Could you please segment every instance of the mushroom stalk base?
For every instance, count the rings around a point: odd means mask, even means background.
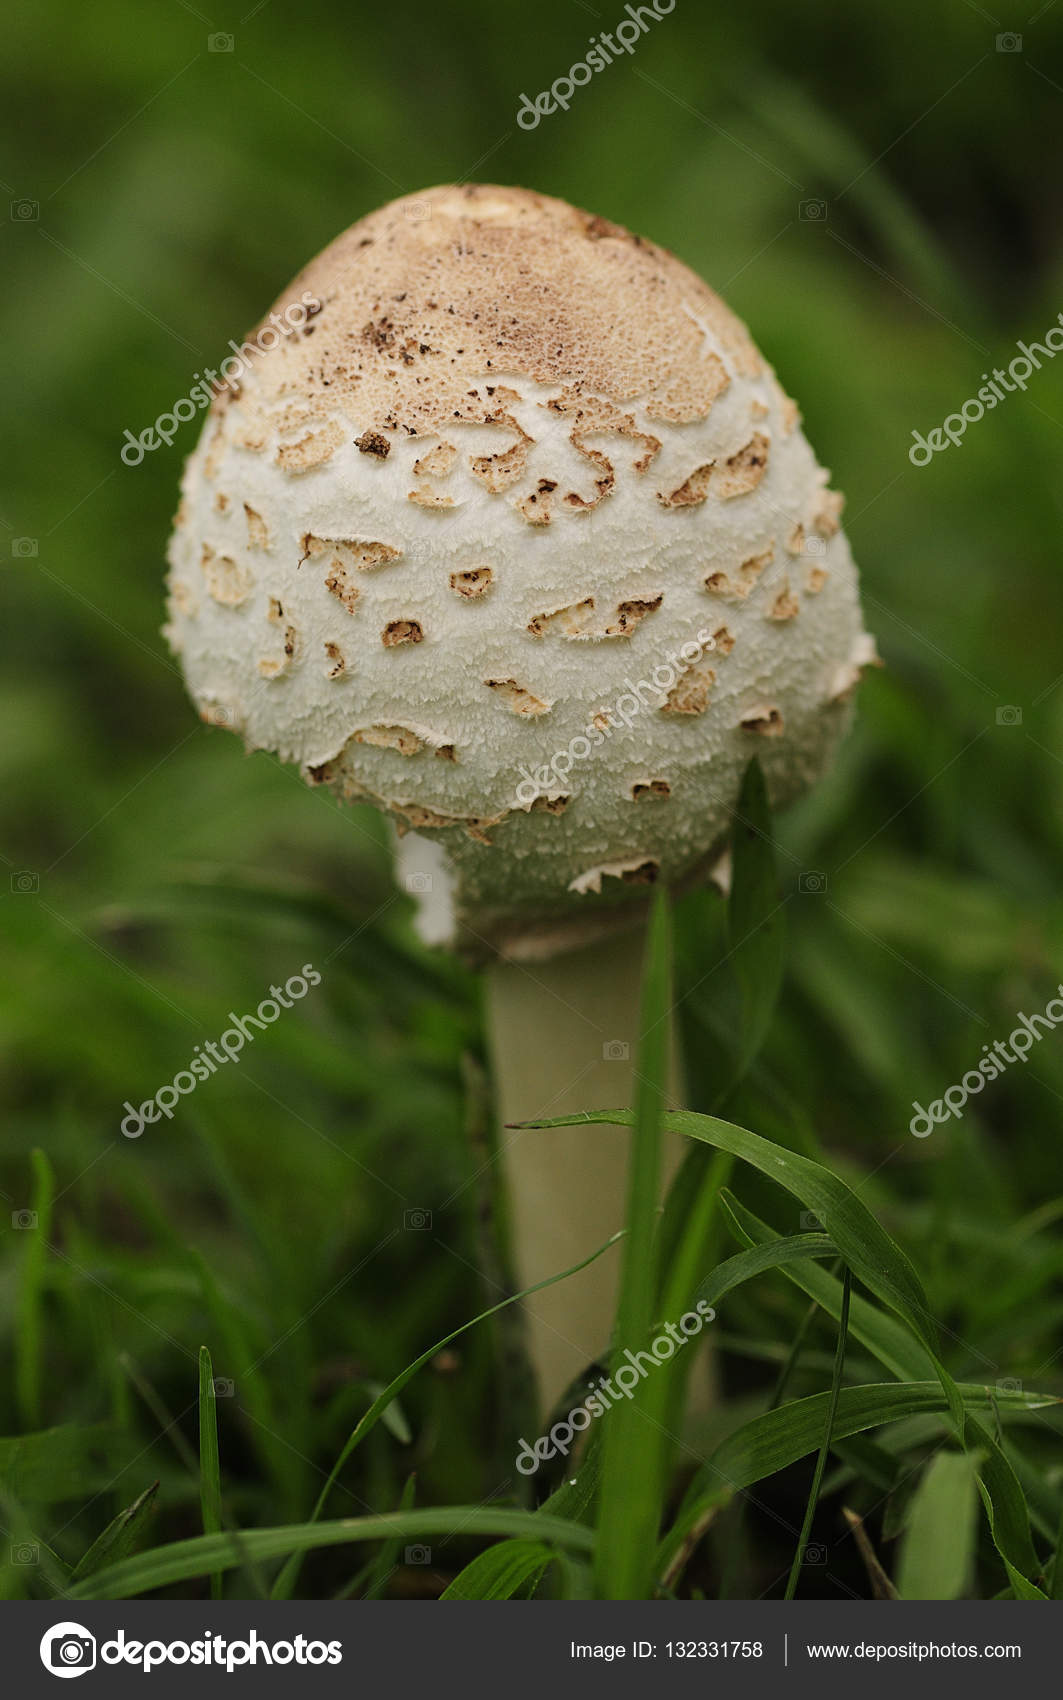
[[[624,1225],[631,1130],[607,1124],[515,1131],[506,1124],[582,1111],[631,1106],[640,1029],[639,1004],[645,929],[642,925],[544,962],[496,961],[487,971],[488,1022],[500,1121],[500,1159],[506,1189],[512,1263],[521,1290],[570,1267],[589,1255]],[[621,1252],[619,1244],[583,1271],[525,1300],[530,1352],[543,1410],[548,1412],[577,1374],[608,1349],[615,1315]],[[683,1140],[667,1133],[662,1139],[662,1195],[682,1159]],[[670,1100],[678,1101],[678,1069],[673,1058]]]

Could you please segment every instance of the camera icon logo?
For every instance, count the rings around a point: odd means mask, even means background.
[[[409,1231],[429,1231],[432,1227],[433,1218],[432,1211],[421,1208],[412,1208],[405,1211],[403,1217],[403,1227]]]
[[[800,875],[797,882],[799,892],[808,895],[822,895],[827,891],[828,879],[825,872],[816,870],[807,870]]]
[[[432,874],[422,871],[413,871],[406,875],[403,882],[406,892],[411,895],[420,895],[430,893],[433,888]]]
[[[811,1544],[804,1549],[803,1559],[805,1564],[814,1565],[825,1565],[828,1560],[828,1548],[821,1544]]]
[[[39,1561],[39,1546],[28,1543],[21,1543],[11,1547],[11,1563],[21,1565],[36,1565]]]
[[[801,201],[798,207],[799,220],[811,222],[826,222],[828,215],[828,203],[822,199],[814,198]]]
[[[827,550],[826,540],[816,535],[810,535],[804,540],[803,553],[808,557],[820,558],[826,554]]]
[[[996,709],[996,723],[1001,726],[1010,726],[1021,725],[1023,720],[1023,712],[1021,707],[1014,705],[1002,705]]]
[[[811,1211],[802,1211],[799,1218],[801,1231],[807,1233],[824,1233],[823,1223],[820,1217]]]
[[[406,1547],[404,1551],[404,1562],[408,1565],[427,1565],[431,1563],[432,1553],[430,1547],[418,1544]]]
[[[431,215],[431,203],[421,200],[417,200],[409,203],[404,209],[405,216],[414,221],[422,221],[428,219]]]
[[[234,49],[234,38],[232,34],[219,32],[208,35],[207,42],[208,53],[231,53]]]
[[[1009,1377],[998,1380],[996,1386],[998,1392],[1004,1394],[1022,1393],[1023,1384],[1021,1380]]]
[[[226,1377],[215,1377],[212,1384],[215,1398],[222,1398],[233,1397],[235,1393],[235,1385],[233,1379]]]
[[[96,1642],[94,1636],[80,1624],[69,1622],[56,1624],[44,1634],[40,1643],[40,1655],[42,1663],[53,1675],[63,1679],[77,1677],[96,1667]]]
[[[19,198],[11,202],[10,215],[12,220],[18,222],[36,222],[39,218],[39,202],[29,199]]]
[[[602,1050],[603,1061],[627,1061],[630,1054],[630,1047],[627,1042],[614,1040],[603,1043]]]
[[[27,1209],[13,1211],[11,1215],[12,1227],[17,1230],[35,1230],[38,1226],[38,1212]]]
[[[19,537],[13,539],[11,543],[11,553],[14,558],[35,558],[38,554],[38,542],[37,538]]]
[[[1022,53],[1023,37],[1020,33],[1008,32],[997,34],[995,40],[996,52],[1001,53]]]
[[[36,894],[39,890],[40,881],[38,873],[28,870],[21,870],[11,876],[10,888],[13,894]]]

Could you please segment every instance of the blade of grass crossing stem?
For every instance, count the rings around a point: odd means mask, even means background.
[[[50,1235],[54,1184],[53,1171],[43,1151],[35,1148],[31,1154],[33,1177],[32,1204],[30,1210],[15,1212],[14,1220],[26,1228],[19,1287],[15,1336],[15,1374],[17,1398],[24,1429],[37,1429],[40,1419],[40,1401],[42,1349],[41,1318],[45,1262]]]
[[[856,1277],[904,1321],[935,1357],[938,1339],[926,1296],[912,1263],[850,1187],[823,1165],[725,1120],[691,1111],[668,1112],[663,1119],[664,1129],[693,1138],[737,1156],[798,1198],[817,1218]],[[530,1126],[559,1126],[598,1122],[631,1125],[634,1118],[630,1111],[606,1110],[524,1124]]]
[[[201,1346],[199,1356],[199,1413],[200,1491],[203,1527],[205,1535],[217,1534],[222,1530],[220,1468],[216,1410],[216,1395],[211,1356],[207,1346]],[[218,1572],[211,1575],[211,1596],[216,1600],[222,1598],[222,1574]]]
[[[657,1296],[656,1233],[661,1127],[670,1058],[671,962],[671,919],[666,895],[658,890],[652,906],[643,974],[641,1021],[629,1158],[626,1227],[611,1374],[617,1374],[628,1352],[644,1351],[648,1345]],[[615,1403],[605,1416],[595,1572],[598,1593],[606,1599],[641,1599],[648,1590],[661,1500],[664,1431],[654,1412],[665,1389],[653,1390],[652,1375],[641,1381],[631,1397]]]
[[[613,1246],[624,1235],[622,1230],[579,1263],[499,1302],[468,1321],[432,1345],[393,1379],[375,1399],[348,1437],[320,1493],[309,1521],[310,1526],[318,1521],[333,1487],[345,1463],[417,1372],[450,1343],[482,1321],[538,1292],[563,1280],[589,1266]],[[292,1548],[292,1556],[279,1575],[270,1596],[276,1599],[290,1598],[298,1577],[301,1548]]]
[[[691,1202],[676,1236],[670,1241],[664,1219],[658,1236],[661,1297],[659,1316],[666,1321],[681,1317],[692,1301],[700,1270],[717,1259],[719,1203],[722,1188],[729,1179],[734,1160],[729,1155],[692,1144],[674,1180],[665,1211],[665,1218],[676,1186],[688,1181],[692,1188]],[[678,1353],[661,1371],[667,1382],[667,1397],[664,1402],[665,1426],[672,1431],[680,1428],[690,1375],[696,1360],[695,1352]]]
[[[851,1293],[851,1273],[846,1266],[843,1278],[843,1295],[832,1381],[823,1438],[818,1454],[804,1519],[785,1594],[788,1601],[794,1598],[813,1523],[831,1440],[843,1375]]]

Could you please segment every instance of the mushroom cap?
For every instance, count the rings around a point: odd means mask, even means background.
[[[631,918],[658,878],[679,887],[705,876],[723,849],[744,766],[758,755],[776,807],[805,790],[823,770],[846,723],[848,697],[875,648],[862,627],[855,571],[839,519],[841,505],[801,431],[798,414],[738,320],[700,279],[666,250],[566,203],[517,188],[442,186],[389,204],[352,226],[297,276],[258,330],[238,382],[219,387],[186,473],[170,553],[169,638],[202,716],[301,766],[307,779],[386,810],[400,833],[400,872],[419,898],[424,935],[479,953],[545,954]]]

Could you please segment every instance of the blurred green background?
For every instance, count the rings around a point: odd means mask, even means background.
[[[1060,1366],[1063,1038],[1050,1037],[926,1142],[908,1135],[912,1100],[934,1098],[1053,993],[1063,972],[1063,663],[1060,552],[1063,359],[919,471],[906,452],[1063,310],[1060,184],[1051,173],[1063,126],[1063,7],[997,18],[965,2],[705,8],[683,0],[638,45],[529,133],[515,113],[626,14],[601,0],[376,8],[269,0],[242,15],[229,4],[37,1],[4,24],[0,246],[5,277],[0,482],[0,764],[1,1328],[0,1435],[77,1424],[85,1449],[69,1481],[24,1462],[10,1473],[1,1510],[4,1594],[49,1592],[48,1561],[16,1562],[39,1535],[66,1561],[157,1478],[156,1540],[196,1533],[196,1349],[206,1340],[233,1399],[219,1405],[227,1517],[250,1524],[303,1517],[370,1390],[498,1293],[484,1277],[468,1126],[482,1043],[476,981],[414,944],[407,899],[394,896],[377,819],[305,789],[295,772],[198,723],[160,634],[165,541],[196,425],[131,469],[118,453],[259,317],[302,264],[352,221],[391,197],[454,178],[518,183],[572,200],[673,248],[731,302],[802,407],[810,440],[848,499],[846,522],[885,667],[864,682],[856,727],[828,781],[778,826],[791,955],[779,1013],[760,1063],[727,1111],[746,1126],[829,1159],[900,1238],[927,1278],[958,1377],[1063,1388]],[[489,1499],[510,1479],[499,1390],[505,1339],[478,1328],[409,1388],[397,1430],[378,1429],[332,1499],[333,1515],[393,1507],[414,1470],[418,1503]],[[137,1142],[120,1136],[122,1109],[173,1078],[193,1049],[309,960],[324,981],[294,1012]],[[781,1282],[760,1281],[728,1304],[721,1365],[724,1426],[761,1404],[805,1307]],[[703,982],[687,1009],[696,1107],[708,1108],[732,1035],[720,918],[707,901],[689,905],[686,969]],[[806,1478],[780,1477],[748,1520],[734,1589],[759,1594],[789,1561],[778,1515],[799,1522]],[[458,1539],[390,1572],[387,1592],[431,1597],[475,1547]],[[808,1587],[838,1598],[865,1587],[854,1553],[825,1525],[832,1561]],[[341,1550],[306,1563],[303,1587],[325,1595],[351,1585],[359,1561]],[[1044,1420],[1028,1440],[1058,1483],[1058,1425]],[[760,1208],[792,1231],[786,1207],[751,1188]]]

